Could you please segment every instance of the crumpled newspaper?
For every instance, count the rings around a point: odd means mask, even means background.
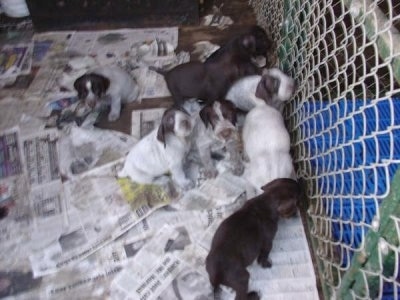
[[[197,56],[198,56],[199,61],[203,62],[214,52],[220,48],[220,46],[212,43],[208,41],[199,41],[194,44],[194,49],[191,53],[192,55]]]
[[[213,6],[213,13],[205,16],[203,18],[201,25],[206,26],[212,26],[216,27],[221,30],[223,30],[227,28],[234,23],[232,19],[228,16],[224,16],[221,11],[223,4],[218,7],[217,6]]]

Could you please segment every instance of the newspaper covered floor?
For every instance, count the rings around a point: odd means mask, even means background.
[[[94,128],[90,122],[87,126],[78,126],[74,121],[60,126],[49,126],[49,112],[55,108],[63,110],[74,104],[76,100],[69,90],[60,94],[61,86],[66,90],[72,79],[94,63],[119,64],[132,71],[135,76],[149,76],[148,65],[171,65],[187,61],[188,55],[177,55],[167,46],[162,53],[158,50],[161,40],[175,49],[178,41],[177,28],[119,30],[103,32],[62,32],[42,34],[34,37],[32,67],[41,66],[29,88],[23,94],[9,95],[0,101],[0,205],[8,215],[0,221],[0,299],[180,299],[189,300],[214,299],[204,264],[213,234],[220,222],[244,203],[246,186],[242,179],[229,173],[221,173],[217,178],[207,180],[196,172],[196,187],[184,194],[172,196],[158,186],[134,184],[127,179],[117,179],[116,173],[124,162],[125,155],[135,143],[159,124],[164,109],[137,110],[132,113],[132,133],[128,135],[119,132]],[[251,275],[250,287],[258,291],[263,299],[318,299],[314,270],[300,217],[281,221],[271,254],[273,268],[263,269],[256,264],[249,267]],[[148,97],[167,94],[161,79],[153,72],[154,80],[142,92]],[[234,299],[234,294],[229,288],[223,288],[220,299]]]

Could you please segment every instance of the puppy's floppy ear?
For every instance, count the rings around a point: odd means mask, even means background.
[[[83,99],[86,98],[88,92],[86,87],[87,75],[82,75],[74,81],[74,87],[75,89],[78,93],[78,97],[79,99]]]
[[[165,149],[166,145],[166,135],[169,133],[174,132],[175,120],[175,109],[169,109],[164,112],[164,113],[162,117],[161,123],[158,129],[157,134],[157,140],[163,143]]]
[[[157,140],[158,140],[164,144],[164,148],[166,148],[165,134],[165,130],[163,124],[160,124],[160,125],[157,132]]]
[[[242,46],[246,51],[247,53],[252,54],[256,52],[256,41],[254,35],[251,35],[247,34],[242,37],[242,41],[241,42]]]
[[[280,216],[290,216],[296,211],[297,203],[300,197],[300,191],[301,187],[295,180],[288,178],[279,178],[270,182],[262,187],[262,190],[270,196],[272,201],[278,201],[278,205],[277,210]]]
[[[289,217],[295,214],[297,208],[296,203],[297,205],[297,198],[288,198],[290,199],[284,198],[286,199],[279,199],[280,201],[277,210],[278,214],[283,217]]]
[[[272,99],[272,96],[279,90],[280,80],[267,74],[266,74],[262,76],[260,81],[257,86],[255,96],[258,98],[262,99],[267,102]]]
[[[256,51],[256,55],[259,55],[266,56],[267,52],[274,46],[274,42],[269,38],[266,31],[261,27],[257,25],[253,25],[255,26],[252,26],[249,32],[255,37]]]
[[[110,85],[110,80],[107,78],[101,75],[96,74],[92,73],[91,76],[92,90],[95,95],[100,98],[105,95]]]
[[[209,104],[208,104],[202,108],[199,113],[200,117],[205,125],[207,129],[209,124],[213,125],[212,124],[210,118],[210,114],[211,114],[213,109],[211,105]]]
[[[234,104],[231,102],[227,100],[220,100],[221,106],[221,110],[224,118],[228,120],[235,126],[236,126],[237,118],[236,108]]]

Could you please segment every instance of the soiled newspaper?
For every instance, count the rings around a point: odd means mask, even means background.
[[[102,138],[98,136],[96,141],[84,138],[83,129],[77,129],[80,133],[82,145],[90,145],[94,148],[89,150],[86,154],[97,156],[92,167],[75,177],[62,183],[59,158],[61,152],[59,146],[60,133],[56,130],[21,130],[15,128],[4,132],[1,136],[3,143],[2,149],[5,159],[2,163],[1,195],[2,203],[10,206],[10,215],[3,220],[1,226],[2,233],[0,247],[2,249],[0,257],[2,267],[12,268],[25,261],[27,250],[31,253],[29,257],[34,277],[53,273],[82,260],[125,232],[156,209],[169,203],[169,198],[159,186],[133,184],[127,179],[117,179],[115,175],[117,168],[122,165],[124,156],[134,142],[133,138],[127,139],[123,134],[108,132],[102,131]],[[120,147],[111,151],[104,139]],[[96,139],[96,131],[92,131],[90,137]],[[6,257],[13,252],[12,259]],[[72,160],[65,159],[71,164]]]
[[[52,241],[29,257],[35,277],[53,273],[79,262],[115,239],[124,233],[156,209],[169,203],[169,198],[161,188],[153,185],[141,185],[133,183],[127,179],[117,179],[113,176],[108,175],[96,175],[97,168],[81,177],[64,183],[65,195],[68,205],[68,226],[63,227],[63,232],[55,237]],[[103,168],[111,168],[108,164]],[[100,170],[99,174],[107,173]]]

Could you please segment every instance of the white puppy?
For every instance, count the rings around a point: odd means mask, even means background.
[[[97,108],[104,103],[109,104],[111,108],[108,118],[109,121],[115,121],[120,117],[121,105],[123,103],[129,103],[139,99],[140,89],[136,81],[128,72],[117,66],[102,66],[88,71],[83,75],[75,80],[74,87],[78,93],[79,99],[84,100],[89,107],[93,108]]]
[[[281,94],[275,92],[281,88],[276,89],[274,77],[266,75],[262,86],[254,96],[250,100],[254,102],[255,106],[248,113],[245,119],[242,135],[245,154],[249,161],[246,165],[243,177],[249,181],[258,194],[262,192],[261,187],[276,178],[293,178],[294,172],[290,150],[290,138],[285,126],[282,115],[278,110],[267,103],[271,99],[282,101],[282,94],[287,100],[294,91],[294,85],[289,89],[287,93]],[[261,93],[266,101],[259,99]]]
[[[193,135],[194,140],[193,145],[195,151],[199,156],[200,161],[205,170],[205,177],[210,178],[217,176],[218,172],[217,168],[214,163],[212,157],[212,152],[216,151],[224,157],[228,168],[236,175],[242,174],[243,170],[243,165],[239,150],[238,131],[236,127],[236,111],[234,106],[231,102],[224,100],[220,100],[204,106],[197,115],[197,119]]]
[[[192,187],[192,183],[186,176],[183,170],[183,164],[191,145],[191,136],[194,124],[190,115],[183,111],[171,107],[164,112],[160,126],[141,139],[130,151],[127,157],[123,168],[117,176],[124,177],[130,176],[131,180],[140,183],[154,183],[162,184],[166,183],[166,174],[170,172],[173,182],[183,189],[188,189]]]
[[[257,101],[261,99],[265,101],[270,105],[276,108],[282,113],[284,102],[290,99],[295,88],[295,83],[294,79],[286,75],[280,70],[276,68],[271,69],[266,69],[263,73],[263,75],[253,75],[244,77],[235,82],[229,90],[226,96],[226,99],[234,103],[236,107],[246,112],[251,110],[255,106]],[[261,91],[259,97],[255,98],[250,96],[256,94],[257,90],[262,91],[265,87],[265,80],[272,76],[275,80],[273,84],[274,94],[272,98]]]

